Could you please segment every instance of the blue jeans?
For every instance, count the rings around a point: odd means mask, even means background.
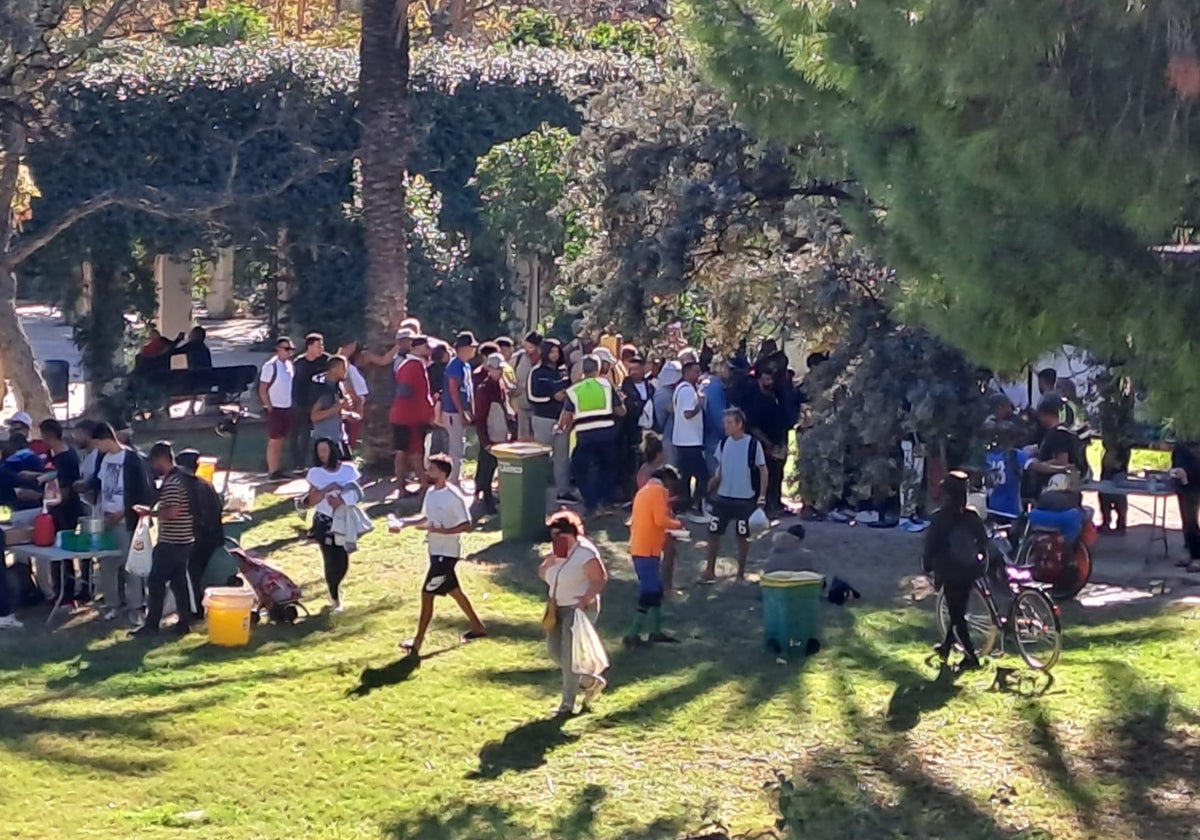
[[[615,428],[589,431],[578,434],[575,449],[572,455],[572,467],[586,510],[591,511],[610,502],[615,485],[616,449],[617,437]]]

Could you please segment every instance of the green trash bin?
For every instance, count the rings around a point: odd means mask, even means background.
[[[765,647],[777,655],[786,655],[793,646],[805,650],[809,640],[818,638],[820,627],[820,604],[824,581],[824,576],[812,571],[774,571],[763,574],[760,583],[762,593]]]
[[[490,450],[498,460],[500,514],[502,537],[506,540],[535,541],[544,533],[546,516],[546,495],[550,480],[550,447],[531,442],[515,442],[495,445]]]

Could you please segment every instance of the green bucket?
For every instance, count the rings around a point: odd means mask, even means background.
[[[818,639],[820,629],[820,603],[825,581],[824,576],[812,571],[773,571],[763,575],[759,584],[762,592],[765,648],[781,656],[796,646],[805,651],[810,639]]]

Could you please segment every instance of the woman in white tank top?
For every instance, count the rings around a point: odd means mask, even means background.
[[[577,695],[582,687],[584,706],[590,706],[596,700],[606,684],[604,678],[583,676],[572,671],[573,626],[576,610],[582,610],[594,624],[598,619],[600,608],[600,595],[607,583],[608,576],[597,547],[583,536],[583,525],[578,516],[570,512],[562,512],[552,517],[549,524],[554,550],[543,559],[537,574],[547,583],[550,598],[556,607],[556,624],[547,639],[548,653],[562,671],[563,683],[562,700],[554,712],[559,715],[575,714]]]

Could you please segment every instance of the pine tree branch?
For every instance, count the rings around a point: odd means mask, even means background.
[[[254,203],[279,196],[294,186],[310,179],[333,171],[350,163],[356,153],[348,151],[315,162],[311,165],[298,170],[271,187],[253,192],[238,192],[230,188],[215,192],[204,192],[189,196],[154,187],[143,187],[128,191],[105,191],[65,212],[56,220],[32,235],[22,236],[7,254],[0,255],[0,260],[7,270],[13,270],[75,224],[102,210],[112,207],[121,207],[168,219],[210,220],[220,212],[231,207]]]

